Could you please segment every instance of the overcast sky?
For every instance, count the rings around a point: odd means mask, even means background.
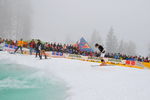
[[[150,42],[150,38],[149,40],[150,34],[150,0],[33,0],[33,16],[34,14],[33,28],[32,33],[34,38],[39,38],[45,41],[51,41],[62,42],[66,41],[67,38],[71,38],[73,41],[77,41],[82,36],[89,40],[93,31],[97,30],[100,34],[104,41],[110,29],[110,27],[114,27],[114,32],[117,36],[119,39],[123,39],[126,41],[132,40],[136,43],[138,51],[139,54],[143,55],[147,55],[148,51],[148,45]]]

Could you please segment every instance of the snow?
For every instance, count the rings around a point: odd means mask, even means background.
[[[68,87],[68,92],[69,96],[68,96],[67,100],[150,100],[150,94],[149,96],[150,90],[150,70],[142,69],[129,68],[117,66],[91,66],[94,65],[98,65],[98,63],[87,62],[62,58],[53,58],[45,60],[39,60],[39,59],[32,56],[23,55],[15,54],[15,55],[2,52],[0,52],[0,59],[8,59],[13,62],[20,64],[22,64],[41,69],[49,72],[49,75],[54,75],[64,81],[69,88]]]

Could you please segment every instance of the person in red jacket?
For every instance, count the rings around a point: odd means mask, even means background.
[[[33,38],[32,40],[29,44],[29,47],[30,55],[32,55],[32,53],[35,48],[35,42]]]
[[[10,45],[13,45],[14,47],[15,44],[13,40],[10,40]]]

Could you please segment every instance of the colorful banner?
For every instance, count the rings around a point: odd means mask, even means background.
[[[86,40],[82,37],[77,43],[79,47],[80,51],[82,51],[93,52],[92,48],[90,47]]]

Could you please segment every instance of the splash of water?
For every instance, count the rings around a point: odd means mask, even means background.
[[[64,100],[66,96],[65,92],[66,90],[65,85],[60,82],[54,81],[54,79],[50,78],[46,72],[41,70],[31,68],[31,67],[15,64],[6,62],[1,60],[0,63],[0,100]]]

